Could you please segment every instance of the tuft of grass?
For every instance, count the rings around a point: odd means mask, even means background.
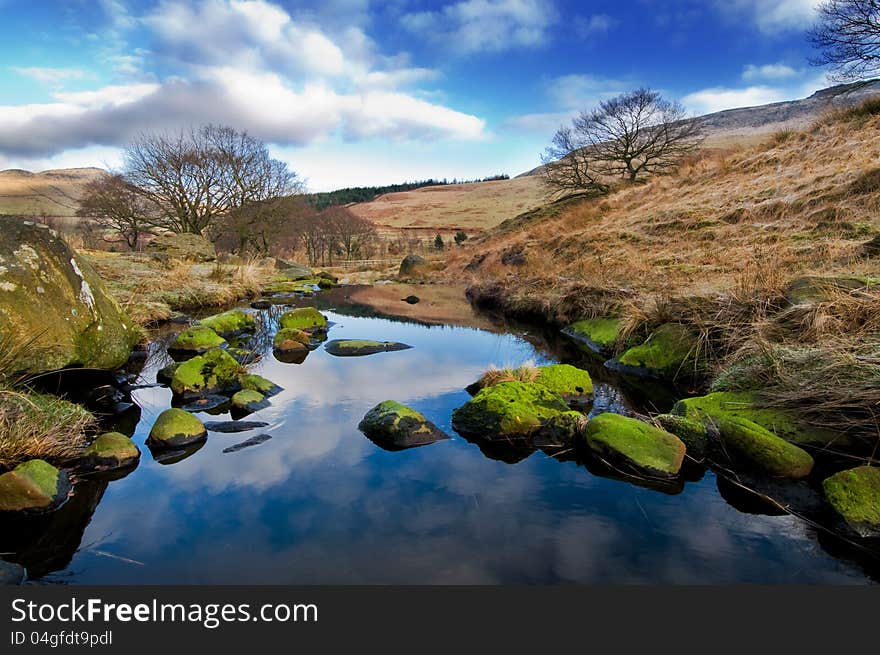
[[[528,383],[534,382],[540,374],[540,370],[532,363],[528,363],[516,368],[509,367],[499,368],[492,366],[481,376],[477,383],[480,388],[491,387],[503,382],[510,382],[514,381]]]

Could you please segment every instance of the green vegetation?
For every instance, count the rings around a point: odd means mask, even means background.
[[[184,362],[175,370],[170,387],[176,396],[183,397],[233,391],[241,388],[240,377],[247,372],[237,361],[221,349],[215,349]]]
[[[280,325],[282,329],[287,329],[310,330],[317,328],[324,328],[327,324],[327,319],[316,309],[312,307],[305,307],[291,310],[282,315],[280,321]]]
[[[273,339],[273,347],[278,350],[285,351],[306,350],[311,340],[310,335],[301,329],[293,328],[281,328],[275,335]]]
[[[826,497],[832,506],[855,532],[864,537],[880,536],[880,468],[865,466],[840,472],[824,480],[823,485]],[[880,102],[877,109],[880,110]]]
[[[22,512],[45,511],[58,504],[68,494],[69,486],[67,475],[45,461],[38,459],[33,459],[19,465],[11,471],[0,475],[0,511],[18,511]]]
[[[766,474],[777,477],[794,478],[802,478],[808,476],[813,467],[813,459],[807,452],[775,435],[758,424],[741,417],[726,417],[713,419],[719,432],[725,451],[735,459]]]
[[[241,310],[231,310],[210,317],[199,320],[199,325],[206,327],[214,331],[217,335],[224,336],[230,336],[244,332],[253,331],[256,327],[254,316]]]
[[[622,354],[617,361],[621,366],[634,371],[641,371],[645,374],[670,379],[691,376],[701,367],[698,357],[699,339],[692,329],[687,326],[676,323],[666,323],[655,330],[644,344],[631,348]]]
[[[584,438],[586,445],[593,451],[614,461],[619,461],[641,472],[652,476],[671,477],[678,474],[687,448],[682,441],[670,433],[638,420],[611,413],[603,413],[590,420],[586,427]]]
[[[207,432],[201,421],[193,415],[181,409],[171,408],[161,413],[154,424],[149,435],[148,444],[154,447],[183,447],[204,440],[207,436]]]
[[[619,337],[623,321],[619,318],[605,317],[577,321],[566,328],[562,331],[574,339],[585,342],[593,350],[598,353],[608,354],[612,351]]]
[[[226,344],[226,340],[219,336],[216,332],[206,325],[197,325],[183,331],[177,335],[170,345],[169,350],[183,351],[201,354],[222,346]]]
[[[570,365],[559,364],[539,367],[535,383],[540,385],[564,398],[588,396],[593,394],[593,382],[588,372]]]
[[[256,391],[265,396],[270,396],[279,394],[283,389],[271,381],[256,374],[247,374],[240,377],[240,381],[242,390],[249,390]]]
[[[140,450],[130,438],[118,432],[111,432],[100,435],[83,453],[83,459],[85,463],[94,465],[99,468],[115,468],[128,466],[136,462],[140,457]]]
[[[527,437],[537,431],[553,417],[569,411],[568,405],[561,397],[538,385],[513,381],[503,382],[480,390],[475,397],[453,412],[452,425],[461,434],[490,438],[517,437]]]

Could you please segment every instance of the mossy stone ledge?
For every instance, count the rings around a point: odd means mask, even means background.
[[[837,473],[823,481],[823,490],[828,501],[852,531],[861,537],[876,538],[880,537],[880,468],[876,467],[863,466]]]
[[[80,462],[80,466],[90,470],[96,470],[105,471],[130,468],[137,464],[141,455],[139,448],[129,437],[117,432],[110,432],[101,435],[86,449]]]
[[[453,428],[462,435],[488,439],[521,438],[530,437],[547,425],[551,419],[569,411],[569,407],[562,397],[537,384],[513,381],[501,383],[482,389],[467,403],[453,412],[452,419]]]
[[[55,509],[67,499],[71,486],[67,474],[43,460],[33,459],[19,465],[11,471],[0,475],[0,513],[8,512],[23,513],[41,513]]]
[[[388,450],[401,450],[430,444],[448,438],[446,434],[429,421],[424,415],[396,401],[387,400],[372,408],[359,423],[358,427],[371,441]]]
[[[327,319],[316,309],[312,307],[305,307],[291,310],[284,313],[280,319],[280,327],[283,329],[295,329],[307,331],[318,329],[326,328],[327,324]]]
[[[774,477],[795,479],[806,478],[812,470],[814,463],[812,456],[802,449],[784,440],[756,423],[744,418],[736,417],[724,417],[718,419],[714,419],[724,450],[736,463]]]
[[[675,477],[679,473],[686,450],[685,444],[675,435],[636,419],[612,413],[603,413],[588,421],[584,434],[584,443],[591,451],[615,464],[629,468],[635,472],[653,477],[670,478]]]
[[[253,332],[256,328],[256,322],[254,316],[239,309],[235,309],[202,319],[198,320],[198,325],[207,327],[213,331],[218,335],[224,337],[229,337],[248,332]]]
[[[348,339],[346,340],[335,340],[327,342],[324,347],[329,354],[339,357],[351,357],[366,356],[386,352],[395,352],[410,349],[413,347],[406,344],[395,342],[385,342],[366,340],[358,340]]]
[[[643,377],[671,380],[693,378],[702,371],[702,363],[698,357],[699,347],[699,338],[695,330],[687,325],[676,323],[666,323],[657,328],[644,343],[629,349],[618,358],[610,360],[605,364],[607,368],[625,374]]]
[[[220,336],[209,327],[202,325],[198,325],[189,328],[178,334],[168,347],[169,351],[174,351],[182,353],[203,354],[213,349],[226,345],[226,340]]]
[[[606,356],[611,354],[618,339],[623,321],[619,318],[607,317],[598,317],[600,318],[587,319],[575,322],[562,330],[563,334],[585,345],[595,353]]]
[[[198,418],[183,410],[175,408],[171,408],[161,413],[154,424],[148,437],[147,444],[152,448],[183,448],[205,440],[207,436],[207,431],[204,425]]]
[[[215,349],[191,359],[178,366],[174,373],[170,387],[177,398],[189,398],[202,396],[210,394],[231,394],[241,389],[241,377],[246,374],[246,370],[233,358],[224,351],[219,349]]]

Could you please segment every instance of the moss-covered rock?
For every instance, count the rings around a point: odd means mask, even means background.
[[[240,381],[242,390],[256,391],[267,397],[270,397],[279,394],[284,389],[271,381],[258,375],[252,374],[246,374],[240,377]]]
[[[291,310],[283,314],[280,319],[280,327],[283,329],[295,329],[307,331],[327,327],[327,319],[316,309],[312,307],[305,307]]]
[[[552,392],[558,394],[571,404],[582,405],[587,404],[592,401],[593,393],[593,382],[588,372],[570,365],[562,364],[557,364],[540,367],[535,382]]]
[[[865,466],[840,472],[824,480],[823,487],[827,499],[836,512],[842,517],[851,530],[862,537],[880,537],[880,468]]]
[[[531,436],[547,424],[549,420],[562,413],[569,412],[569,408],[563,398],[539,385],[514,381],[501,383],[481,390],[467,403],[453,412],[452,423],[454,429],[462,435],[491,439],[518,438]]]
[[[206,327],[214,331],[217,335],[228,337],[247,332],[253,332],[256,328],[256,324],[254,316],[239,309],[229,311],[199,320],[199,325]]]
[[[326,271],[320,271],[316,273],[316,277],[320,280],[319,285],[323,288],[330,288],[338,284],[338,278],[330,273]]]
[[[594,352],[604,355],[610,355],[613,351],[619,336],[621,327],[623,323],[622,319],[610,317],[602,317],[579,321],[568,326],[562,330],[563,334],[585,345]]]
[[[206,239],[199,235],[189,233],[169,234],[154,236],[146,248],[150,252],[154,252],[163,254],[170,258],[187,261],[204,262],[216,261],[216,251],[213,245]]]
[[[716,421],[721,418],[730,417],[748,419],[785,440],[800,446],[824,447],[840,440],[841,435],[830,431],[812,427],[791,414],[782,410],[756,407],[754,394],[747,392],[715,392],[707,395],[681,400],[673,408],[670,413],[706,424],[710,420]]]
[[[584,443],[592,451],[616,464],[628,467],[641,474],[657,477],[674,477],[679,473],[687,447],[678,437],[656,427],[635,419],[611,413],[603,413],[590,420],[584,432]]]
[[[26,570],[20,565],[2,560],[0,560],[0,586],[11,586],[23,584],[27,576]]]
[[[157,383],[170,386],[175,372],[180,365],[180,363],[174,362],[157,371],[156,378]]]
[[[242,390],[233,395],[231,401],[231,413],[234,419],[237,419],[265,408],[269,406],[269,402],[264,395],[254,390]]]
[[[80,465],[88,470],[109,470],[129,468],[137,464],[141,454],[137,446],[129,437],[117,432],[111,432],[100,435],[84,452]]]
[[[178,334],[169,346],[169,351],[174,351],[197,354],[202,354],[226,344],[226,340],[208,327],[203,325],[198,325],[187,329]]]
[[[608,368],[627,374],[672,380],[692,377],[701,370],[702,364],[697,356],[699,351],[699,339],[697,333],[690,327],[677,323],[667,323],[657,328],[643,344],[630,348],[617,359],[605,363]]]
[[[67,474],[43,460],[33,459],[21,464],[11,471],[0,475],[0,512],[13,512],[36,513],[52,510],[61,504],[67,497],[70,490],[70,483]]]
[[[575,411],[568,411],[551,417],[547,420],[535,436],[533,442],[535,446],[550,452],[554,448],[570,447],[583,434],[587,421],[586,417],[582,413]]]
[[[796,279],[789,286],[786,293],[787,300],[793,305],[807,304],[826,301],[830,300],[836,293],[852,291],[859,289],[880,285],[880,279],[867,277],[830,277],[808,276]]]
[[[0,217],[0,334],[9,335],[13,342],[32,342],[32,346],[23,350],[16,363],[19,372],[34,373],[76,366],[114,370],[126,363],[133,347],[140,339],[141,333],[109,293],[101,279],[85,258],[77,254],[52,230],[18,218]]]
[[[284,279],[269,282],[262,290],[262,293],[266,295],[283,294],[311,294],[317,291],[321,288],[319,283],[323,280],[315,279],[309,279],[296,281]]]
[[[449,437],[420,413],[396,401],[389,400],[381,403],[369,411],[359,424],[358,428],[373,442],[388,450],[399,450],[426,445]]]
[[[174,373],[171,384],[171,388],[175,395],[183,398],[199,396],[210,394],[230,394],[241,389],[241,383],[240,379],[246,372],[244,368],[223,350],[215,349],[186,361],[178,366]]]
[[[365,356],[385,352],[391,352],[411,349],[412,347],[406,344],[394,342],[384,342],[365,340],[352,340],[335,340],[327,342],[324,347],[329,354],[340,357],[344,357]]]
[[[182,448],[205,440],[207,436],[207,431],[203,423],[195,416],[181,409],[171,408],[161,413],[154,424],[149,435],[147,442],[151,448]]]
[[[290,279],[305,279],[315,277],[312,269],[304,265],[275,257],[274,262],[275,269],[281,272]]]
[[[808,476],[813,468],[813,458],[804,450],[782,439],[756,423],[744,418],[727,416],[713,419],[719,433],[724,452],[738,464],[775,477],[798,479]]]
[[[709,439],[707,429],[703,422],[672,414],[664,414],[656,417],[662,428],[668,432],[675,435],[686,445],[688,454],[694,457],[704,457],[709,451]]]
[[[273,347],[277,352],[286,353],[307,352],[311,341],[310,335],[301,329],[291,328],[282,328],[276,334],[273,339]]]

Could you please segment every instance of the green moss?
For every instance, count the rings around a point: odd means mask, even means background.
[[[188,445],[204,439],[207,435],[205,427],[199,419],[186,411],[174,407],[161,413],[152,427],[149,437],[148,442],[155,446],[174,447]]]
[[[40,459],[34,459],[19,465],[13,470],[17,476],[26,478],[39,488],[41,492],[48,497],[53,498],[59,493],[59,483],[61,475],[59,470],[45,461]]]
[[[756,423],[744,418],[727,416],[727,417],[713,419],[719,432],[725,451],[736,459],[772,476],[798,479],[808,476],[813,467],[813,458],[802,449],[782,439]]]
[[[855,532],[864,537],[880,536],[880,468],[865,466],[840,472],[823,481],[823,488],[827,499],[832,506]]]
[[[656,476],[671,477],[678,474],[686,451],[684,443],[674,435],[638,420],[611,413],[603,413],[593,418],[587,425],[584,436],[586,445],[595,452],[613,459],[622,461],[641,472]]]
[[[310,335],[301,329],[293,328],[283,328],[278,331],[273,339],[273,348],[285,351],[306,349],[310,342]]]
[[[260,409],[268,404],[263,394],[253,390],[242,390],[233,395],[231,400],[233,408],[251,412]]]
[[[43,460],[35,459],[19,465],[15,469],[0,476],[0,512],[14,511],[18,512],[39,511],[50,509],[66,496],[69,486],[67,475]]]
[[[263,294],[313,293],[315,291],[313,284],[319,286],[319,280],[308,279],[300,281],[281,280],[272,282],[263,288]]]
[[[290,310],[281,316],[280,323],[281,328],[288,329],[310,330],[316,328],[322,328],[327,326],[327,319],[316,309],[312,307],[306,307]]]
[[[541,367],[535,382],[552,392],[565,397],[593,395],[593,385],[592,380],[588,372],[570,365],[559,364]]]
[[[225,345],[226,341],[210,328],[201,324],[200,326],[194,326],[178,334],[174,341],[169,345],[169,350],[186,351],[190,352],[203,353],[215,348]]]
[[[699,457],[704,456],[708,450],[708,432],[703,422],[672,414],[657,415],[657,420],[664,430],[679,437],[686,446],[689,454]]]
[[[184,362],[175,370],[171,383],[172,390],[177,396],[200,395],[209,393],[233,391],[240,388],[239,378],[245,374],[245,369],[233,358],[224,351],[219,349],[215,349]]]
[[[281,392],[283,389],[271,381],[258,375],[252,374],[247,374],[239,377],[242,390],[256,391],[265,396],[271,396]]]
[[[200,320],[199,324],[212,330],[219,335],[231,336],[243,332],[253,331],[256,327],[254,316],[238,309],[225,312]]]
[[[94,457],[100,459],[113,459],[119,461],[124,461],[139,458],[140,452],[136,445],[129,437],[117,432],[101,434],[86,450],[84,454],[87,457]]]
[[[645,343],[629,349],[617,360],[622,367],[643,371],[647,374],[672,379],[694,373],[700,366],[696,359],[698,347],[698,338],[694,331],[687,326],[676,323],[667,323],[656,329],[650,336]]]
[[[829,431],[813,428],[799,421],[792,415],[781,410],[755,407],[755,395],[749,392],[716,392],[704,396],[681,400],[672,408],[672,414],[682,416],[705,423],[710,419],[715,420],[726,417],[743,418],[755,423],[785,440],[795,444],[824,447],[840,436]]]
[[[404,432],[402,425],[406,427],[405,433],[409,434],[421,432],[430,432],[428,420],[420,413],[396,401],[388,400],[381,403],[369,411],[361,422],[359,428],[364,431],[381,430],[397,435]]]
[[[619,318],[603,317],[579,321],[567,327],[563,332],[574,339],[584,342],[595,352],[604,353],[610,353],[618,339],[623,320]]]
[[[568,405],[560,396],[539,385],[519,382],[505,382],[480,390],[474,398],[453,412],[452,422],[455,429],[462,434],[490,437],[520,436],[529,436],[539,429],[554,416],[569,411]]]

